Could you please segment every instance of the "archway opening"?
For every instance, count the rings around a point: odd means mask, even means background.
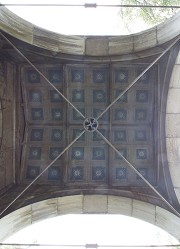
[[[150,28],[168,19],[178,12],[179,8],[167,7],[170,6],[179,6],[178,0],[172,0],[167,2],[160,0],[148,0],[148,5],[146,0],[139,1],[129,0],[115,0],[111,1],[103,0],[67,0],[55,0],[51,1],[47,0],[30,0],[16,1],[16,4],[12,4],[12,0],[1,0],[1,3],[6,5],[10,10],[22,18],[42,28],[66,35],[107,35],[111,36],[120,35],[126,35],[142,31]],[[151,8],[147,7],[151,5],[156,7]],[[124,7],[129,5],[131,7]],[[140,5],[141,7],[135,6]],[[156,6],[161,6],[160,8]]]
[[[23,229],[6,240],[6,243],[29,244],[38,244],[43,246],[52,245],[57,245],[61,248],[85,248],[89,247],[94,248],[99,248],[104,247],[109,248],[126,246],[145,246],[158,245],[156,246],[165,245],[173,245],[178,244],[178,241],[168,233],[158,227],[144,221],[135,218],[122,215],[98,214],[72,214],[70,215],[63,215],[45,220],[41,221]]]

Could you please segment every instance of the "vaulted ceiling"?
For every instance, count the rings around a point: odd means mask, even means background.
[[[171,205],[175,210],[179,210],[179,204],[175,195],[168,167],[165,143],[165,112],[167,95],[171,73],[179,47],[177,42],[148,70],[135,80],[174,40],[154,49],[144,50],[138,58],[128,53],[120,57],[112,55],[110,60],[108,56],[101,56],[67,55],[59,53],[55,53],[21,41],[3,32],[1,39],[0,73],[2,117],[2,132],[0,177],[1,199],[0,207],[2,211],[8,207],[4,215],[18,208],[40,200],[67,195],[73,195],[81,193],[90,194],[110,194],[134,198],[158,205],[167,209],[171,209]],[[95,127],[92,131],[85,128],[88,122],[91,128]],[[99,41],[100,51],[104,45]],[[97,121],[97,127],[90,124]]]

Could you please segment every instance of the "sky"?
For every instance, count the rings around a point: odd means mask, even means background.
[[[74,215],[64,215],[45,220],[37,223],[27,228],[22,230],[15,235],[8,239],[6,242],[11,243],[33,243],[33,242],[45,244],[78,245],[94,244],[103,245],[147,245],[178,244],[177,240],[172,237],[167,233],[163,230],[152,225],[146,222],[131,217],[120,215],[84,215]]]
[[[120,17],[119,13],[120,9],[115,7],[109,8],[105,7],[92,8],[76,7],[18,7],[7,7],[12,11],[24,19],[43,28],[59,33],[63,34],[72,35],[122,35],[129,34],[129,31]],[[71,4],[69,3],[78,4],[92,3],[103,4],[118,4],[121,2],[118,0],[58,0],[19,0],[0,0],[0,2],[5,4],[12,3],[29,3],[33,4],[42,3],[52,3],[50,4],[62,3]],[[138,32],[149,27],[145,22],[142,22],[142,19],[136,19],[136,23],[132,21],[131,26],[131,31]]]

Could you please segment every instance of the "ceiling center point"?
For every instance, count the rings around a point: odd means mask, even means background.
[[[91,117],[86,119],[85,120],[83,124],[85,129],[86,130],[90,132],[95,132],[93,131],[97,130],[98,126],[98,122],[95,118]]]

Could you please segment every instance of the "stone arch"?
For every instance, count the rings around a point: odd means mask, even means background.
[[[179,183],[180,175],[180,53],[179,51],[173,70],[169,86],[167,102],[166,115],[166,141],[167,153],[168,163],[171,175],[172,182],[173,184],[174,190],[179,201],[180,203],[180,181]]]
[[[67,214],[119,214],[137,218],[152,224],[163,229],[180,241],[180,219],[168,211],[160,207],[147,203],[129,198],[115,196],[109,195],[76,195],[72,196],[61,197],[50,199],[35,203],[17,210],[8,215],[1,219],[0,228],[1,231],[0,238],[1,241],[15,233],[20,230],[38,221],[57,216]]]
[[[179,35],[179,28],[180,12],[179,12],[171,18],[164,22],[152,28],[142,32],[124,36],[121,35],[112,37],[96,37],[74,36],[69,36],[55,33],[36,26],[30,23],[16,15],[5,7],[1,6],[0,15],[0,29],[5,32],[12,36],[21,40],[27,43],[53,52],[54,53],[61,53],[74,55],[91,56],[105,56],[122,55],[126,54],[138,53],[133,57],[138,58],[143,55],[139,52],[159,46],[165,43]],[[157,49],[153,50],[154,54],[161,52],[161,49]]]

